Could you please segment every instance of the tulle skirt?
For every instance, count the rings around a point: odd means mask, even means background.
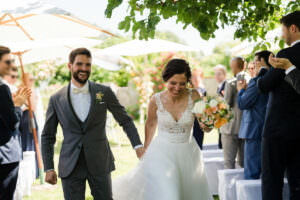
[[[147,151],[135,169],[123,176],[114,180],[112,184],[113,194],[114,200],[211,200],[211,196],[209,190],[201,154],[200,150],[194,138],[191,139],[190,142],[184,143],[170,143],[166,138],[158,136],[152,142]]]

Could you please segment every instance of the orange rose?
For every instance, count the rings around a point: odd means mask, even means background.
[[[227,119],[223,118],[216,120],[215,124],[214,124],[216,128],[219,128],[228,122]]]
[[[208,115],[212,115],[212,109],[211,108],[207,108],[206,110],[205,108],[205,113]]]
[[[219,105],[218,103],[218,108],[221,109],[226,109],[226,104],[222,103],[220,103]]]
[[[213,113],[216,113],[218,109],[216,108],[218,107],[212,107],[211,109]]]

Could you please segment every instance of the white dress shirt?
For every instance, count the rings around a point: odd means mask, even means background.
[[[76,114],[82,122],[84,122],[88,116],[90,110],[91,104],[91,97],[89,89],[89,84],[88,82],[81,88],[76,87],[71,81],[71,85],[70,96],[72,105],[74,110]],[[143,147],[143,145],[138,145],[134,147],[135,150],[141,147]]]
[[[295,41],[290,45],[293,46],[300,42],[300,40],[297,40]]]
[[[70,96],[71,102],[74,110],[79,119],[83,122],[87,119],[90,110],[91,104],[91,97],[89,89],[89,82],[88,82],[81,88],[76,87],[71,81],[71,85]]]
[[[286,75],[288,74],[295,69],[297,68],[294,66],[292,66],[290,67],[285,71]]]

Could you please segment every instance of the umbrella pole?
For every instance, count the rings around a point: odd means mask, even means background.
[[[43,184],[44,182],[43,173],[43,169],[42,164],[40,151],[37,136],[36,125],[35,123],[33,114],[32,110],[31,101],[29,97],[28,99],[28,106],[30,117],[30,122],[33,128],[33,133],[35,145],[37,156],[38,165],[40,177],[40,184]],[[15,55],[17,55],[20,63],[22,74],[23,80],[24,82],[25,74],[25,73],[22,61],[22,52],[19,52]]]

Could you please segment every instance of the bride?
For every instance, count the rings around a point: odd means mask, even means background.
[[[211,198],[209,191],[201,153],[199,148],[195,140],[192,136],[191,131],[194,121],[194,116],[192,109],[195,101],[201,98],[197,91],[188,89],[186,85],[190,82],[191,76],[191,71],[187,61],[180,59],[172,59],[166,66],[162,75],[164,81],[166,82],[167,90],[156,94],[150,100],[147,119],[145,127],[145,152],[137,167],[126,175],[113,181],[112,183],[114,200],[210,200]],[[153,139],[157,126],[158,128],[158,135]]]

